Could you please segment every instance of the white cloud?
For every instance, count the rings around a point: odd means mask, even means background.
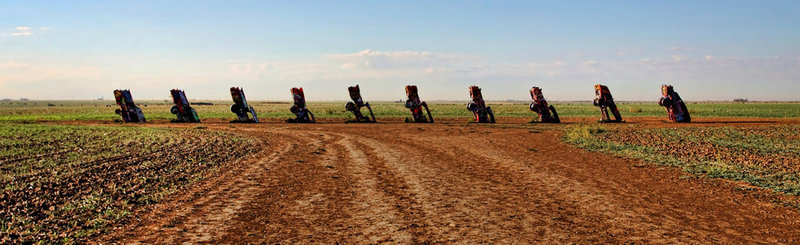
[[[28,31],[24,31],[26,32],[16,32],[8,34],[11,36],[29,36],[34,34],[35,33]]]
[[[346,68],[357,68],[355,67],[378,69],[393,69],[405,67],[415,67],[420,66],[425,67],[429,67],[433,64],[444,63],[466,59],[467,57],[463,56],[414,51],[378,51],[366,49],[356,53],[342,54],[335,54],[326,56],[326,58],[343,63],[339,67]]]
[[[561,67],[567,64],[562,61],[553,61],[555,62],[537,63],[529,63],[525,65],[529,67],[530,68],[548,68]]]
[[[30,66],[26,63],[21,63],[14,61],[7,61],[6,63],[0,64],[0,70],[23,68]]]
[[[27,26],[19,26],[14,28],[15,31],[9,33],[5,33],[1,35],[4,36],[31,36],[37,34],[41,34],[49,30],[49,27],[41,27],[35,28],[39,30],[38,32],[33,32],[34,28]]]
[[[678,62],[682,61],[686,59],[686,57],[681,55],[673,55],[669,57],[674,61]]]
[[[366,57],[377,57],[400,58],[417,58],[432,57],[431,53],[427,52],[409,51],[394,51],[390,52],[382,51],[377,51],[366,49],[356,53],[342,54],[338,54],[328,55],[329,57],[340,58]]]
[[[358,52],[326,55],[316,59],[299,61],[243,61],[239,60],[229,61],[229,71],[235,75],[251,79],[300,80],[350,80],[373,79],[391,77],[410,77],[423,74],[430,75],[486,69],[486,67],[469,62],[473,59],[468,56],[412,51],[378,51],[367,49]]]

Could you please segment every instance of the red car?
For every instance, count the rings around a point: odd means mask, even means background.
[[[231,95],[234,102],[234,105],[231,106],[231,111],[237,115],[237,119],[230,122],[237,123],[258,123],[259,121],[256,113],[253,107],[248,104],[244,93],[242,88],[236,87],[231,87],[230,90]],[[248,113],[252,114],[252,118],[249,117]]]
[[[120,107],[120,109],[116,109],[115,113],[121,115],[123,122],[131,122],[142,123],[146,122],[146,120],[141,109],[136,105],[129,90],[114,90],[114,94],[116,102]]]
[[[490,106],[486,106],[485,102],[482,97],[481,89],[476,86],[469,86],[470,95],[473,100],[467,104],[467,110],[472,111],[475,118],[475,122],[480,123],[495,123],[494,115]]]
[[[411,111],[412,115],[412,119],[406,118],[405,122],[428,123],[433,123],[434,121],[431,115],[430,111],[426,102],[420,100],[418,93],[417,86],[415,85],[406,85],[405,89],[407,97],[408,98],[405,103],[405,107]],[[422,111],[423,107],[427,113],[427,119]]]
[[[345,106],[345,109],[353,113],[356,119],[347,122],[376,122],[374,114],[369,103],[363,101],[360,91],[359,85],[348,87],[348,91],[352,102],[348,102]],[[370,117],[364,116],[361,112],[361,107],[366,107],[370,113]]]
[[[597,84],[594,86],[596,97],[593,102],[593,105],[600,107],[602,118],[600,122],[622,122],[623,120],[617,107],[609,90],[607,86],[599,84]],[[608,110],[606,109],[610,109],[614,117],[614,120],[611,120],[608,114]]]
[[[661,89],[662,93],[662,96],[659,101],[659,105],[664,106],[667,111],[669,120],[676,122],[691,122],[691,118],[688,110],[685,104],[681,98],[671,85],[662,85]]]
[[[173,99],[174,105],[169,112],[176,115],[178,117],[171,122],[180,122],[199,123],[200,120],[194,108],[191,107],[189,102],[183,90],[174,89],[170,90]]]
[[[294,103],[290,109],[291,112],[296,115],[296,118],[287,119],[287,122],[294,123],[314,123],[315,119],[312,112],[306,108],[306,102],[302,86],[301,88],[292,88],[291,90],[292,96],[293,94]]]
[[[546,123],[561,123],[557,113],[556,109],[552,105],[548,105],[548,103],[542,94],[542,90],[538,87],[531,87],[530,94],[532,98],[533,102],[529,106],[530,110],[536,112],[539,116],[539,122]]]

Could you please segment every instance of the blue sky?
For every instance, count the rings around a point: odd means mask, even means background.
[[[530,99],[526,90],[539,85],[550,100],[588,100],[593,98],[592,84],[607,83],[618,100],[657,100],[661,83],[672,83],[685,100],[728,100],[741,97],[757,100],[800,100],[800,1],[74,1],[3,1],[0,10],[0,98],[71,99],[111,98],[113,88],[130,88],[137,99],[166,99],[170,88],[183,88],[191,99],[229,99],[228,86],[243,86],[251,100],[290,100],[289,87],[303,86],[310,100],[347,100],[346,86],[360,83],[364,98],[373,101],[402,99],[405,84],[418,84],[424,100],[467,100],[469,84],[480,85],[487,100]]]

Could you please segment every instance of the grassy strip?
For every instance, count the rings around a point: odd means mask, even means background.
[[[791,195],[800,195],[800,175],[775,169],[756,166],[749,166],[728,162],[701,160],[692,160],[659,153],[658,149],[634,144],[623,144],[604,139],[604,135],[618,132],[601,125],[575,125],[566,130],[564,140],[586,150],[613,154],[619,156],[640,160],[662,166],[672,166],[680,168],[696,177],[720,178],[746,182],[752,185]]]
[[[99,120],[107,121],[118,120],[119,116],[113,113],[118,106],[111,101],[2,101],[0,105],[0,122],[45,121]],[[745,104],[723,103],[689,103],[689,109],[693,117],[733,117],[756,118],[800,118],[800,103],[749,103]],[[642,117],[649,116],[666,117],[665,109],[654,103],[643,103],[619,102],[619,108],[624,117]],[[599,117],[599,109],[586,102],[559,102],[554,104],[561,117]],[[344,102],[313,102],[308,104],[309,109],[319,118],[352,118],[352,114],[344,109]],[[211,105],[194,105],[201,119],[215,118],[232,119],[236,116],[229,110],[232,103],[227,101],[213,101]],[[507,117],[534,117],[534,113],[528,109],[528,103],[520,102],[501,103],[497,102],[488,102],[498,116]],[[293,116],[289,111],[290,104],[286,103],[253,102],[251,103],[261,118],[288,118]],[[435,118],[442,117],[472,117],[471,113],[465,109],[465,103],[435,103],[430,103],[431,112]],[[372,106],[376,117],[408,117],[411,113],[399,102],[373,102]],[[140,106],[149,120],[167,120],[175,118],[169,111],[171,104],[162,102],[150,102],[144,101]]]

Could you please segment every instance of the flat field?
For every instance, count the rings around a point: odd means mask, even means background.
[[[597,124],[598,110],[585,102],[556,104],[564,124],[528,124],[533,115],[524,103],[490,104],[499,116],[497,124],[474,124],[460,102],[431,104],[437,124],[402,124],[408,110],[396,103],[375,103],[378,124],[344,124],[343,103],[316,103],[309,106],[322,120],[316,124],[287,124],[289,104],[254,103],[265,124],[231,124],[227,101],[195,106],[204,122],[199,124],[167,124],[169,105],[160,102],[141,106],[153,124],[120,124],[109,102],[9,102],[0,106],[0,182],[4,188],[0,196],[0,236],[3,242],[43,241],[175,243],[179,242],[298,243],[423,243],[446,242],[475,243],[714,243],[800,243],[800,147],[800,103],[702,103],[689,105],[695,122],[686,125],[666,122],[663,108],[651,103],[627,103],[619,105],[627,124]]]
[[[0,101],[0,121],[32,122],[43,121],[111,121],[120,119],[113,111],[119,107],[112,101]],[[706,103],[692,103],[688,105],[693,117],[731,117],[754,118],[800,118],[800,103],[791,102],[749,103],[734,103],[708,102]],[[619,102],[618,106],[624,117],[666,117],[664,108],[650,102]],[[236,117],[230,111],[231,101],[202,101],[212,105],[194,105],[200,118],[216,120],[220,119],[231,120]],[[251,104],[262,119],[284,119],[293,116],[289,111],[290,102],[274,102],[252,101]],[[345,102],[319,102],[309,103],[308,107],[319,118],[333,118],[336,122],[353,116],[344,109]],[[589,102],[554,102],[561,117],[599,117],[599,110]],[[431,102],[430,108],[434,118],[449,118],[453,117],[468,118],[473,116],[465,107],[466,102]],[[527,102],[488,102],[498,117],[533,117],[534,113],[529,110]],[[167,121],[175,117],[169,111],[172,102],[158,101],[141,101],[140,105],[147,119],[153,121]],[[373,107],[376,117],[390,119],[408,117],[409,113],[402,103],[392,102],[374,102]]]

